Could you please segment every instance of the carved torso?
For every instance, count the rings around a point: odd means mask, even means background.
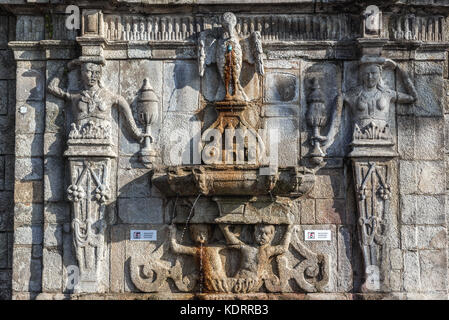
[[[72,101],[77,124],[82,125],[89,121],[112,121],[111,110],[111,103],[110,99],[111,95],[105,88],[100,88],[96,91],[92,92],[85,90],[79,93],[74,95],[74,99]]]
[[[238,278],[259,278],[262,274],[266,267],[269,260],[269,253],[267,247],[261,247],[245,246],[247,245],[241,247],[241,262],[240,269],[237,275]]]
[[[355,121],[360,127],[364,127],[373,122],[380,126],[385,127],[388,123],[391,99],[395,96],[395,92],[389,89],[382,89],[376,88],[371,91],[366,90],[362,87],[358,87],[353,89],[345,95],[345,101],[349,104]]]
[[[72,106],[75,118],[75,122],[70,133],[70,139],[108,139],[111,137],[112,107],[117,101],[117,97],[104,88],[98,88],[98,90],[92,91],[84,90],[79,93],[71,94]]]

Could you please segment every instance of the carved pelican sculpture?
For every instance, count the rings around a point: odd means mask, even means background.
[[[199,71],[201,78],[204,74],[205,68],[212,63],[216,63],[221,77],[225,86],[226,95],[225,100],[242,100],[247,101],[249,100],[244,91],[240,83],[240,77],[243,61],[256,65],[256,72],[261,75],[264,75],[263,54],[262,45],[260,32],[256,31],[252,33],[250,37],[242,39],[236,32],[237,17],[231,12],[225,12],[222,18],[222,27],[220,31],[211,29],[202,32],[199,37],[199,46],[198,50],[199,62]]]

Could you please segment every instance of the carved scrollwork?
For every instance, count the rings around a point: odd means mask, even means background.
[[[328,284],[330,275],[330,259],[328,255],[314,253],[298,240],[291,244],[291,247],[305,259],[293,268],[289,266],[288,260],[284,257],[279,257],[278,260],[279,271],[283,284],[281,288],[285,287],[288,283],[288,279],[294,279],[299,287],[306,292],[323,292]]]

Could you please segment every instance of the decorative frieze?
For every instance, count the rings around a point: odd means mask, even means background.
[[[426,42],[443,42],[447,41],[446,31],[447,25],[447,19],[443,16],[422,16],[410,14],[406,15],[392,15],[390,18],[390,40],[396,40],[419,41]]]

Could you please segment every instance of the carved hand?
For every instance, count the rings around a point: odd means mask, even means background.
[[[389,67],[393,69],[393,70],[397,68],[398,68],[398,64],[394,61],[391,59],[385,59],[385,66],[388,68]]]
[[[69,97],[68,95],[66,86],[62,89],[59,87],[61,78],[62,79],[66,79],[65,75],[67,71],[65,66],[61,66],[58,70],[52,79],[51,79],[47,89],[49,93],[50,93],[56,96],[64,99],[68,99]]]

